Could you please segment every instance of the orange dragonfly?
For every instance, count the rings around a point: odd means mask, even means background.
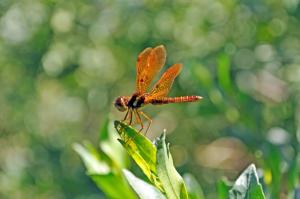
[[[154,48],[147,48],[141,52],[138,56],[136,66],[136,91],[130,96],[121,96],[116,99],[114,105],[119,111],[123,112],[127,111],[123,121],[127,121],[130,126],[133,120],[133,115],[136,119],[136,122],[141,125],[140,133],[144,129],[144,125],[141,116],[148,120],[148,125],[145,134],[146,134],[152,122],[151,118],[139,109],[148,104],[159,105],[171,103],[190,102],[194,102],[199,100],[203,97],[199,96],[189,96],[171,97],[167,97],[174,80],[181,70],[182,64],[177,63],[173,65],[164,72],[159,81],[154,85],[152,90],[148,93],[147,91],[155,75],[158,73],[165,63],[166,59],[166,51],[164,45],[160,45]]]

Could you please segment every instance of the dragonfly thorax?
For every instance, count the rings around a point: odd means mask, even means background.
[[[139,108],[143,105],[145,100],[145,96],[144,95],[134,94],[133,94],[131,98],[129,100],[127,106],[130,108]]]
[[[141,95],[140,97],[138,94],[133,94],[131,97],[127,96],[121,96],[116,99],[114,103],[114,105],[119,111],[123,112],[128,110],[128,108],[135,109],[140,108],[143,104],[144,106],[145,96]]]

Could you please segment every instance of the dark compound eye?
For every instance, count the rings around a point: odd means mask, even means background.
[[[123,99],[121,98],[123,97],[120,97],[115,100],[115,104],[114,104],[117,109],[122,112],[126,111],[127,109],[127,108],[125,104]]]

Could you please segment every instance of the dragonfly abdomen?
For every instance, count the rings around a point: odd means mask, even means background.
[[[199,100],[203,97],[197,96],[182,96],[178,97],[164,97],[160,98],[152,99],[147,103],[150,103],[156,105],[172,103],[176,103],[189,102],[194,102]]]

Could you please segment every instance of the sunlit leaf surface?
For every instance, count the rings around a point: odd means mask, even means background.
[[[117,121],[115,121],[115,127],[120,135],[121,139],[119,139],[120,143],[122,144],[129,154],[134,160],[144,173],[149,179],[152,182],[161,190],[163,190],[159,181],[156,175],[156,148],[149,139],[144,136],[131,127],[127,125],[124,123]]]

